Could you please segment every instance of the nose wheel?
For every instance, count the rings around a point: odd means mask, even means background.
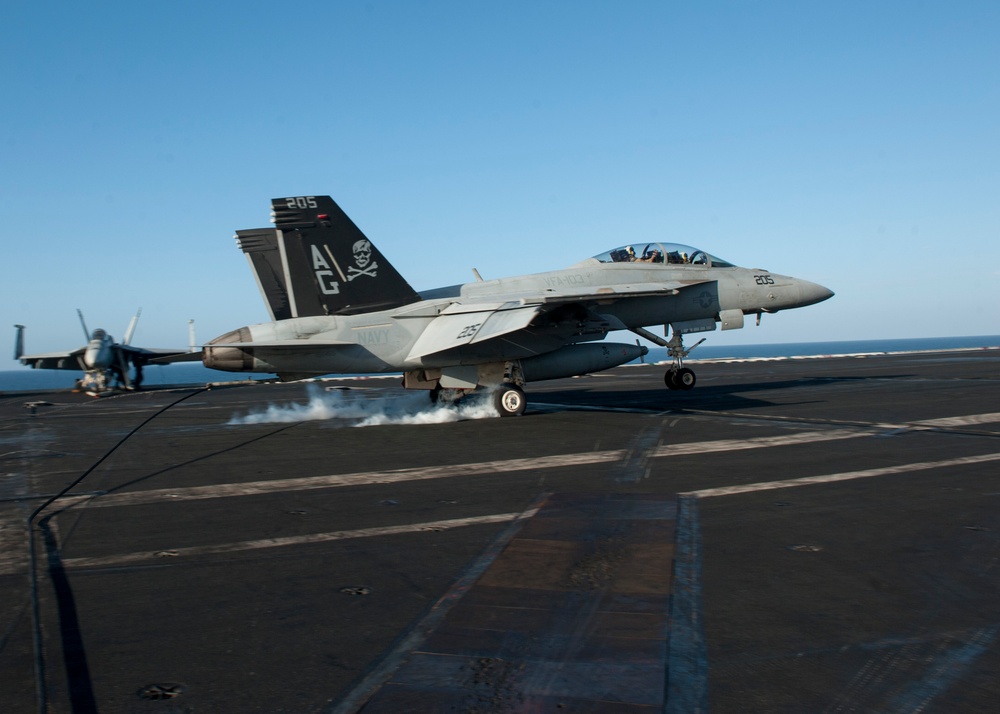
[[[692,369],[686,368],[679,368],[675,365],[668,370],[664,376],[664,382],[668,389],[675,390],[690,390],[696,385],[696,376]]]

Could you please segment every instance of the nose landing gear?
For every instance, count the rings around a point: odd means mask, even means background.
[[[694,349],[704,341],[704,337],[689,348],[684,347],[682,334],[674,331],[669,341],[642,328],[633,328],[633,332],[663,347],[668,349],[668,356],[672,359],[673,363],[664,375],[664,382],[668,389],[675,390],[691,390],[695,385],[697,380],[694,371],[683,366],[683,360]]]

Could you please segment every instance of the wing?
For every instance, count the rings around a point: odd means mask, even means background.
[[[680,290],[696,283],[678,282],[657,282],[616,285],[592,289],[550,291],[519,295],[505,302],[484,302],[470,301],[452,304],[433,320],[418,338],[407,356],[407,360],[421,360],[444,352],[474,360],[492,340],[502,339],[522,345],[531,353],[533,344],[537,344],[537,352],[544,352],[570,342],[600,339],[610,330],[625,329],[625,325],[613,317],[602,313],[602,308],[620,301],[644,297],[663,297],[677,294]],[[404,313],[397,318],[408,316]]]
[[[32,355],[22,355],[18,358],[21,363],[35,369],[50,369],[78,371],[86,367],[82,365],[81,358],[85,351],[85,346],[73,351],[55,352]]]

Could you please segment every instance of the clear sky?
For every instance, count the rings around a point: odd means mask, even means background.
[[[184,347],[192,318],[200,341],[268,317],[248,267],[232,238],[235,229],[268,226],[272,196],[331,194],[417,290],[469,281],[474,267],[486,278],[557,269],[629,241],[663,240],[691,244],[738,264],[811,279],[833,289],[837,297],[816,306],[764,318],[762,327],[709,335],[709,344],[726,344],[1000,334],[1000,2],[987,1],[689,2],[347,2],[65,2],[13,0],[0,8],[0,191],[3,256],[0,309],[11,353],[14,322],[26,324],[28,353],[75,348],[84,343],[75,308],[120,339],[134,310],[144,308],[134,343],[154,347]]]

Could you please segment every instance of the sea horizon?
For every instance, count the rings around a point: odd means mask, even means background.
[[[688,362],[731,360],[814,358],[857,355],[1000,348],[1000,335],[937,337],[780,343],[747,345],[702,345],[691,352]],[[215,382],[230,382],[245,379],[269,379],[275,375],[225,372],[209,369],[198,363],[179,363],[171,365],[147,365],[143,371],[143,386],[182,386]],[[0,393],[71,389],[82,374],[82,370],[46,370],[24,367],[0,372]],[[668,360],[665,348],[652,346],[644,361],[649,364]],[[697,341],[697,335],[688,335],[688,347]]]

